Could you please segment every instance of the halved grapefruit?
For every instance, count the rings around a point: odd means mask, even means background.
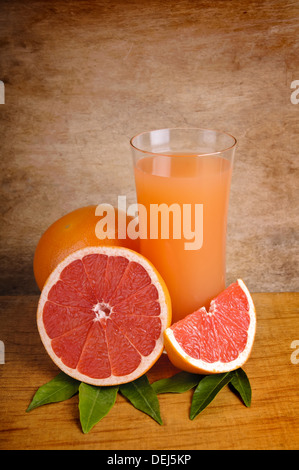
[[[95,385],[114,385],[129,382],[144,374],[158,359],[164,349],[163,332],[171,323],[171,303],[167,288],[162,278],[150,262],[138,253],[124,247],[86,247],[71,254],[55,268],[49,277],[41,293],[37,313],[37,325],[43,343],[49,355],[59,368],[72,377],[83,382]]]
[[[164,333],[166,351],[171,362],[180,369],[190,372],[202,374],[209,374],[227,372],[242,367],[249,357],[254,341],[256,326],[256,317],[254,305],[249,292],[243,281],[239,279],[211,301],[209,312],[203,307],[167,328]]]

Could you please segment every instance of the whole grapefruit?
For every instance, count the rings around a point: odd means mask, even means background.
[[[65,215],[50,225],[40,238],[35,251],[33,265],[34,276],[37,284],[41,291],[47,279],[56,266],[70,254],[79,249],[92,246],[119,246],[128,248],[135,251],[139,251],[139,239],[133,240],[128,237],[120,239],[118,232],[118,220],[120,215],[126,218],[126,227],[133,218],[115,208],[115,231],[107,238],[102,239],[98,238],[99,232],[99,227],[98,223],[104,216],[97,216],[96,211],[97,205],[91,205],[85,207],[79,208]],[[103,228],[106,234],[107,227]]]

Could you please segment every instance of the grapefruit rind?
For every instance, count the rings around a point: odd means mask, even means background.
[[[46,350],[53,361],[60,369],[68,375],[80,381],[97,386],[105,386],[116,385],[132,381],[139,377],[148,371],[159,358],[163,352],[164,348],[164,340],[163,333],[171,325],[171,302],[169,293],[165,283],[161,276],[150,262],[140,254],[130,249],[116,246],[110,247],[94,247],[83,248],[72,253],[63,260],[53,271],[48,278],[41,293],[37,310],[37,326],[43,344]],[[76,369],[71,368],[64,364],[60,358],[54,352],[51,345],[51,340],[46,331],[43,322],[43,311],[51,288],[59,279],[61,272],[73,261],[80,259],[89,254],[101,254],[111,256],[123,256],[130,261],[134,261],[141,264],[146,270],[150,276],[153,285],[157,288],[159,301],[161,310],[159,317],[161,321],[161,333],[152,352],[147,356],[143,356],[139,365],[136,370],[127,375],[118,376],[112,375],[107,378],[98,379],[89,377],[81,373]]]
[[[98,223],[105,212],[107,204],[101,204],[97,205],[91,205],[78,208],[64,215],[51,224],[42,235],[37,244],[34,255],[33,264],[33,271],[36,282],[41,292],[47,278],[53,269],[67,256],[71,253],[79,249],[89,246],[119,246],[128,248],[137,251],[139,247],[139,239],[133,239],[126,236],[125,238],[119,238],[118,229],[118,218],[121,217],[123,221],[125,220],[127,225],[133,218],[120,209],[113,208],[115,223],[111,226],[107,225],[107,230],[103,230],[102,225],[98,226]]]
[[[182,370],[194,373],[203,374],[213,374],[232,371],[243,366],[250,356],[255,337],[256,327],[256,314],[254,304],[250,294],[244,282],[240,278],[236,281],[247,297],[249,308],[248,313],[250,317],[249,327],[247,331],[248,337],[246,345],[243,351],[238,356],[236,359],[229,362],[216,361],[211,363],[204,361],[201,359],[196,359],[187,354],[176,339],[172,327],[167,328],[164,332],[165,348],[169,358],[173,365]],[[214,301],[211,301],[211,308],[212,306]],[[208,311],[206,315],[210,315]]]

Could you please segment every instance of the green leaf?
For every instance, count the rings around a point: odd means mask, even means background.
[[[71,398],[78,390],[80,382],[74,379],[62,372],[60,372],[55,378],[50,381],[39,388],[35,394],[29,406],[26,411],[26,413],[40,406],[51,403],[55,402],[59,402]]]
[[[244,402],[245,406],[250,407],[252,394],[251,387],[249,380],[245,372],[242,368],[240,368],[232,372],[232,376],[231,380],[230,385],[233,390],[238,392],[243,402]]]
[[[79,389],[79,408],[81,428],[84,433],[88,433],[93,427],[96,424],[105,416],[106,416],[115,403],[118,390],[118,386],[94,386],[81,382]]]
[[[207,407],[225,385],[229,383],[231,379],[231,374],[229,371],[228,373],[214,374],[205,376],[199,383],[197,387],[194,392],[191,405],[190,414],[190,419],[192,420]]]
[[[186,372],[180,372],[169,378],[159,380],[151,384],[156,394],[169,393],[183,393],[195,387],[203,376]]]
[[[121,394],[125,397],[131,402],[134,407],[150,416],[161,425],[163,424],[160,414],[160,408],[158,399],[156,393],[150,384],[146,375],[144,375],[134,381],[124,384],[120,385],[120,390]]]

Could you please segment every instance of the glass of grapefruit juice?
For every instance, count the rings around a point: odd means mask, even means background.
[[[203,306],[209,307],[210,301],[225,288],[226,260],[226,231],[230,186],[234,155],[237,141],[234,137],[226,133],[213,130],[194,128],[174,128],[149,131],[137,135],[130,140],[133,155],[139,220],[140,252],[152,262],[163,278],[169,290],[173,309],[173,323]]]

